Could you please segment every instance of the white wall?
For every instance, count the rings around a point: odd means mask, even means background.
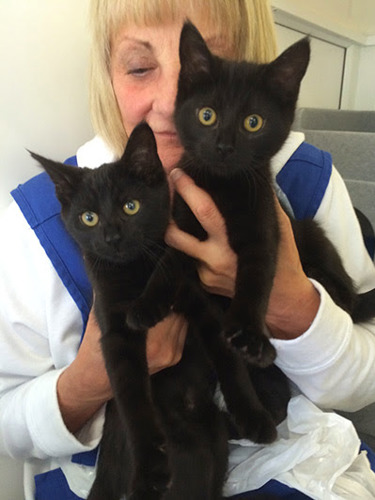
[[[13,186],[40,171],[25,151],[25,147],[57,159],[63,159],[75,153],[77,147],[92,136],[88,112],[87,67],[89,42],[87,24],[87,11],[88,0],[0,0],[0,55],[1,67],[0,90],[0,209],[10,201],[8,193]],[[0,500],[20,500],[24,499],[22,481],[22,463],[0,457]]]
[[[74,153],[79,145],[87,140],[92,134],[88,111],[88,70],[87,66],[89,42],[87,19],[87,10],[88,0],[22,0],[12,1],[0,0],[0,59],[2,67],[0,82],[0,209],[9,201],[8,192],[13,186],[39,171],[24,149],[26,148],[36,151],[43,155],[63,160]]]
[[[339,109],[341,102],[342,74],[344,69],[345,53],[346,49],[314,37],[311,37],[311,53],[310,62],[305,76],[302,82],[298,103],[299,107],[318,107],[322,108]],[[277,24],[276,28],[279,52],[283,51],[293,43],[303,37],[303,33]]]
[[[359,77],[357,81],[357,86],[355,94],[355,100],[354,105],[355,109],[367,110],[365,109],[375,110],[375,46],[367,46],[362,48],[361,49],[358,58],[358,73]]]
[[[23,481],[23,465],[21,462],[8,459],[4,457],[0,457],[0,500],[24,500]]]
[[[276,22],[301,34],[309,34],[318,39],[345,49],[346,54],[341,101],[341,109],[375,110],[375,66],[373,62],[375,58],[375,0],[270,0],[274,10],[274,15]],[[313,103],[313,107],[320,107],[319,103]]]

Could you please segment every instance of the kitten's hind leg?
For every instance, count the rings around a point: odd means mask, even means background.
[[[220,319],[221,313],[217,311],[216,307],[200,288],[187,290],[184,296],[180,298],[179,304],[185,315],[196,330],[201,339],[207,354],[215,369],[228,410],[240,435],[255,442],[264,443],[271,443],[276,437],[276,429],[272,417],[262,405],[256,393],[248,373],[246,364],[242,356],[229,346],[221,333],[222,328]]]
[[[172,482],[171,487],[166,494],[164,500],[217,500],[222,499],[221,493],[227,469],[228,445],[228,434],[224,416],[213,401],[211,378],[212,368],[200,338],[195,335],[193,331],[189,330],[182,358],[180,362],[167,370],[163,370],[152,377],[153,395],[160,412],[161,417],[168,439],[169,453],[172,472]]]
[[[253,384],[259,399],[263,405],[271,415],[276,425],[282,422],[287,417],[287,408],[291,397],[291,393],[289,381],[285,374],[274,364],[266,368],[262,368],[251,365],[247,365],[251,380]]]
[[[107,404],[103,434],[100,445],[99,454],[97,463],[96,476],[95,480],[88,496],[86,500],[119,500],[126,492],[131,472],[131,462],[129,459],[129,450],[127,450],[125,435],[114,400],[110,400]]]
[[[102,342],[102,347],[108,373],[122,424],[122,430],[126,435],[131,452],[132,472],[127,493],[129,498],[142,499],[148,498],[157,500],[162,499],[165,491],[169,488],[170,472],[166,447],[166,438],[160,426],[153,403],[151,395],[151,388],[146,357],[146,333],[142,331],[135,331],[118,326],[125,321],[123,315],[119,315],[115,321],[112,317],[112,327],[108,328],[107,334],[103,333]]]
[[[257,443],[271,443],[277,438],[277,432],[274,420],[268,410],[264,407],[259,399],[248,373],[247,368],[242,356],[232,350],[226,344],[225,340],[220,338],[213,354],[215,361],[215,365],[221,390],[223,394],[228,411],[240,437],[249,439]]]

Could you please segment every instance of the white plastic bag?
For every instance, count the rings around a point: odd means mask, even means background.
[[[365,452],[359,453],[360,441],[352,423],[348,420],[332,412],[324,412],[300,394],[290,400],[287,419],[278,428],[278,440],[267,446],[258,445],[246,440],[230,441],[229,475],[224,490],[224,495],[228,496],[259,488],[271,479],[275,479],[304,493],[314,499],[352,499],[370,500],[375,498],[375,475],[371,470]]]

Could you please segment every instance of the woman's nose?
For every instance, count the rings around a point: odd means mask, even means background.
[[[169,71],[160,77],[159,85],[158,85],[154,101],[153,107],[154,111],[167,116],[172,116],[174,112],[175,100],[176,100],[178,79],[179,71]]]

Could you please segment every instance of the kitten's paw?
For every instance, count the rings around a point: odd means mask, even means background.
[[[276,351],[266,336],[262,334],[256,333],[252,330],[244,328],[246,329],[240,329],[233,332],[226,333],[226,337],[230,345],[240,352],[247,362],[262,367],[266,367],[272,364],[276,357]]]
[[[126,322],[128,326],[132,329],[137,330],[146,330],[154,326],[168,315],[169,310],[166,306],[165,308],[160,305],[153,304],[151,308],[149,304],[147,304],[141,299],[139,299],[130,305],[127,311],[126,318]]]
[[[251,413],[251,418],[247,420],[246,425],[237,425],[239,433],[241,437],[249,439],[255,443],[264,444],[269,444],[276,440],[277,434],[277,430],[274,422],[270,414],[265,410],[259,410]]]
[[[234,437],[237,439],[248,439],[256,443],[268,444],[273,442],[277,436],[277,432],[276,425],[270,413],[262,407],[254,408],[254,405],[245,398],[240,407],[232,408],[231,413],[228,413],[228,417],[230,422],[230,428],[236,431],[237,435]]]
[[[128,309],[126,315],[126,322],[129,327],[134,330],[144,330],[154,325],[149,325],[150,320],[147,316],[146,312],[143,306],[141,301],[137,301],[131,305]]]

